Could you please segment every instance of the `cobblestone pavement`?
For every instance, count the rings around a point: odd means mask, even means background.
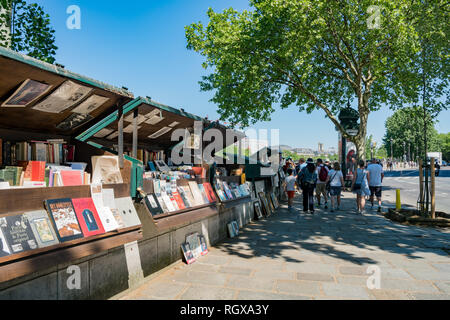
[[[342,210],[334,213],[321,209],[316,210],[316,215],[305,215],[301,210],[301,204],[297,201],[295,211],[289,212],[284,204],[277,212],[265,220],[255,222],[242,228],[238,238],[228,239],[212,248],[208,254],[189,266],[180,262],[137,288],[124,293],[117,299],[212,300],[241,300],[354,299],[419,299],[450,299],[450,231],[446,230],[408,226],[393,223],[369,208],[364,216],[355,215],[353,195],[346,192]],[[378,265],[380,273],[380,289],[369,289],[367,283],[373,272],[367,273],[368,266]]]

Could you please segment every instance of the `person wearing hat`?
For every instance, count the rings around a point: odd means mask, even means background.
[[[317,176],[316,167],[314,162],[312,158],[309,158],[306,163],[306,167],[303,168],[298,176],[298,183],[301,187],[303,192],[303,210],[306,214],[309,210],[311,214],[314,214],[314,192],[317,180]]]

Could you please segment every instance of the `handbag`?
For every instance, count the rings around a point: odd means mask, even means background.
[[[326,185],[326,190],[329,191],[331,190],[331,183],[337,174],[337,171],[333,176],[328,182]]]
[[[361,189],[361,183],[355,183],[353,187],[353,191],[357,191]],[[356,178],[357,176],[357,171],[356,173]],[[363,178],[364,180],[364,177]],[[355,180],[356,182],[356,179]]]

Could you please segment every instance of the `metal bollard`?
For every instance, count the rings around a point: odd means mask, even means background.
[[[401,210],[401,204],[400,189],[397,189],[396,192],[396,210],[399,211]]]

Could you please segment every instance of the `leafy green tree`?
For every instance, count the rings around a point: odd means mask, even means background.
[[[54,63],[57,48],[55,44],[54,30],[51,25],[49,15],[44,12],[43,8],[35,3],[29,4],[22,0],[0,0],[0,25],[4,26],[0,31],[0,45],[25,54],[43,61]]]
[[[402,158],[408,151],[408,143],[410,154],[414,160],[417,156],[424,157],[425,148],[423,136],[424,120],[421,107],[409,107],[397,111],[390,117],[386,121],[386,133],[383,140],[390,157],[391,155],[391,138],[392,140],[392,148],[394,158]],[[431,151],[440,151],[440,145],[437,132],[434,126],[434,123],[430,114],[425,118],[429,125],[427,127],[427,140],[429,145],[428,148]]]
[[[448,133],[439,134],[439,138],[442,154],[443,159],[447,160],[445,161],[450,161],[450,132]]]
[[[239,12],[231,8],[218,13],[208,9],[209,24],[205,26],[200,22],[186,26],[187,47],[200,53],[207,58],[202,67],[212,72],[200,82],[201,90],[206,91],[214,90],[215,94],[211,101],[218,105],[220,117],[245,127],[260,120],[268,121],[278,104],[283,108],[295,105],[302,111],[322,110],[346,139],[355,143],[359,155],[365,156],[365,140],[367,133],[367,123],[370,112],[377,110],[384,104],[394,107],[401,107],[416,100],[420,87],[415,85],[421,70],[410,66],[417,66],[422,46],[418,33],[426,30],[433,49],[430,54],[446,61],[449,55],[442,55],[446,47],[442,45],[445,33],[434,33],[437,24],[448,25],[442,10],[447,3],[443,0],[342,0],[338,1],[296,0],[275,1],[271,0],[250,0],[252,11]],[[356,136],[350,136],[336,117],[349,99],[354,100],[359,114],[359,129]],[[378,17],[373,5],[378,5],[381,22],[375,27],[371,20]],[[428,29],[421,25],[433,23]],[[437,72],[431,70],[430,75],[435,76]]]

